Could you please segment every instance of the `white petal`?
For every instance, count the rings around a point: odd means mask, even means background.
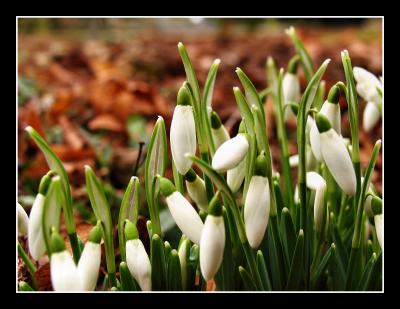
[[[240,187],[243,182],[246,172],[245,165],[246,167],[246,160],[242,160],[239,164],[239,165],[234,168],[227,171],[227,183],[234,194],[238,191]]]
[[[375,215],[374,218],[375,227],[378,240],[379,243],[383,251],[383,234],[382,236],[383,230],[383,214],[379,214],[381,215]]]
[[[198,176],[197,175],[195,181],[192,182],[186,181],[186,185],[188,193],[191,198],[197,205],[199,207],[204,211],[207,212],[208,208],[208,202],[206,190],[204,181]]]
[[[329,170],[336,181],[340,187],[347,195],[351,196],[355,194],[356,188],[356,178],[355,173],[351,159],[347,149],[343,142],[342,138],[331,128],[331,129],[327,131],[320,134],[320,143],[322,156]]]
[[[248,141],[242,134],[238,134],[237,136],[227,141],[220,146],[217,150],[212,160],[212,167],[219,172],[224,172],[228,170],[232,169],[238,165],[245,157],[249,147]]]
[[[244,211],[244,218],[246,233],[250,246],[255,249],[259,247],[264,236],[268,224],[270,209],[270,195],[268,178],[260,176],[253,176],[250,182],[245,202]]]
[[[70,254],[66,249],[64,251],[52,254],[50,262],[51,280],[54,291],[82,291],[82,287],[80,279],[77,268]]]
[[[322,156],[320,148],[320,141],[319,132],[315,122],[314,120],[310,131],[310,141],[311,149],[315,157],[318,161],[321,161],[322,160]]]
[[[173,218],[176,223],[182,232],[194,243],[199,244],[202,230],[203,228],[203,224],[198,214],[189,202],[184,198],[180,192],[176,191],[166,198],[167,204]]]
[[[317,231],[321,231],[322,225],[323,220],[325,215],[325,206],[324,197],[326,189],[326,182],[322,176],[315,172],[307,172],[307,187],[312,190],[316,190],[314,202],[314,218],[316,229]]]
[[[230,139],[229,133],[223,125],[221,125],[221,127],[217,129],[212,129],[212,133],[216,149],[226,141]]]
[[[171,124],[170,131],[170,140],[172,157],[175,163],[177,169],[179,173],[183,175],[187,173],[190,168],[192,164],[191,160],[185,157],[185,154],[188,153],[194,155],[196,151],[196,134],[194,118],[193,114],[193,110],[191,106],[185,106],[179,105],[175,107],[175,108]]]
[[[100,244],[95,243],[88,241],[85,245],[84,249],[79,260],[77,267],[81,282],[83,291],[92,291],[95,289],[97,281],[100,268],[101,258],[101,248]]]
[[[333,129],[340,135],[341,133],[341,118],[340,105],[338,104],[334,104],[327,101],[325,101],[321,108],[320,112],[327,117]]]
[[[128,268],[131,274],[136,280],[143,291],[151,291],[151,266],[149,258],[145,249],[140,239],[134,239],[126,242],[126,259]]]
[[[222,215],[221,217],[216,217],[212,215],[208,215],[206,219],[201,237],[200,246],[200,264],[201,272],[203,276],[207,281],[212,279],[217,272],[221,264],[223,257],[225,242],[225,229]]]
[[[289,102],[299,102],[300,100],[300,84],[298,76],[294,74],[287,72],[284,76],[282,83],[284,100],[284,104],[287,104]],[[285,121],[291,117],[292,116],[294,116],[294,114],[290,107],[286,107],[288,108],[285,108],[285,112],[284,117]]]
[[[28,216],[25,211],[23,207],[18,203],[17,202],[18,221],[18,235],[21,236],[27,235],[28,231],[28,224],[29,226],[28,220]]]
[[[289,164],[291,168],[297,167],[299,162],[299,156],[300,155],[296,154],[289,157]]]
[[[381,85],[380,81],[379,80],[375,75],[368,71],[363,68],[359,67],[354,67],[353,69],[353,73],[357,83],[366,84],[370,85],[372,87],[380,87]]]
[[[326,182],[324,178],[319,174],[315,172],[307,172],[306,177],[307,187],[312,190],[316,190],[322,187],[326,187]]]
[[[381,113],[375,103],[371,102],[368,102],[364,110],[363,117],[363,127],[366,132],[369,132],[378,122],[381,116]]]
[[[31,209],[29,217],[28,240],[28,245],[30,254],[35,260],[39,260],[43,256],[46,251],[46,248],[42,228],[42,217],[44,204],[45,196],[39,193],[36,197]]]

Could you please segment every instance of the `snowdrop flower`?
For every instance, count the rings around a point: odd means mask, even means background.
[[[249,243],[252,248],[257,249],[261,243],[265,233],[269,219],[270,207],[270,195],[269,182],[266,174],[267,168],[266,158],[264,152],[257,157],[255,165],[255,172],[251,179],[248,189],[244,205],[244,218],[246,234]]]
[[[82,286],[79,274],[76,266],[70,253],[66,250],[65,245],[63,240],[57,231],[53,231],[51,238],[51,251],[50,264],[51,280],[54,291],[82,291]]]
[[[246,171],[246,160],[242,160],[236,167],[227,171],[227,183],[233,193],[236,193],[239,189],[242,184],[245,177]]]
[[[379,214],[381,215],[375,215],[374,218],[375,227],[378,240],[379,243],[383,251],[383,240],[382,236],[383,228],[383,214]]]
[[[347,195],[351,196],[355,194],[356,190],[356,178],[350,155],[344,144],[342,139],[331,126],[329,121],[325,116],[320,113],[318,113],[316,117],[316,122],[319,133],[320,141],[320,148],[322,157],[331,174],[340,187]]]
[[[151,291],[152,284],[151,279],[151,266],[149,258],[143,244],[139,238],[139,234],[135,224],[126,219],[125,227],[126,247],[126,260],[128,268],[131,274],[135,279],[138,283],[142,291]]]
[[[183,235],[178,247],[178,254],[180,262],[181,270],[182,283],[182,287],[185,289],[187,287],[188,271],[188,261],[190,253],[190,240],[184,235]]]
[[[379,91],[382,92],[382,84],[376,76],[364,69],[360,67],[354,67],[353,72],[357,83],[356,88],[359,95],[367,102],[363,115],[363,127],[366,132],[368,132],[376,125],[379,120],[381,116],[381,112],[380,105],[382,101]]]
[[[220,119],[218,115],[215,111],[212,111],[210,116],[211,120],[212,135],[215,143],[215,147],[217,148],[226,141],[230,138],[229,134],[227,130],[223,124],[222,124]]]
[[[212,160],[212,166],[216,171],[221,172],[225,172],[228,170],[232,169],[238,165],[245,157],[249,147],[249,144],[246,138],[244,133],[239,133],[237,136],[224,142],[217,150]]]
[[[172,157],[178,171],[182,175],[186,174],[193,162],[185,156],[186,153],[195,154],[196,150],[196,135],[195,124],[192,106],[190,104],[190,97],[186,88],[183,85],[178,92],[177,101],[177,105],[175,108],[170,129],[170,140]]]
[[[292,58],[288,65],[288,72],[285,73],[282,81],[284,104],[286,105],[292,102],[299,102],[301,98],[300,87],[300,83],[299,79],[297,75],[297,70],[298,58]],[[294,114],[290,107],[286,107],[285,110],[284,116],[285,122],[294,115]]]
[[[28,234],[28,217],[23,207],[18,203],[17,202],[18,221],[18,236],[24,236]]]
[[[222,206],[218,199],[220,194],[218,194],[211,200],[209,208],[208,215],[206,218],[201,236],[200,245],[200,266],[201,272],[206,281],[211,280],[217,272],[222,262],[225,244],[225,229],[223,217],[223,211]]]
[[[161,193],[166,197],[166,201],[169,209],[174,220],[183,233],[194,243],[199,244],[203,227],[203,223],[200,217],[196,211],[180,192],[177,191],[172,182],[167,179],[161,176],[159,182]]]
[[[81,283],[83,291],[92,291],[95,289],[98,278],[101,260],[101,246],[100,244],[102,236],[101,235],[101,230],[99,224],[90,231],[88,240],[85,245],[84,249],[79,260],[77,268]]]
[[[208,202],[206,190],[204,180],[203,180],[197,175],[193,169],[190,169],[185,175],[186,185],[188,193],[191,199],[196,203],[199,208],[206,212],[207,212],[208,208]]]
[[[32,206],[29,217],[28,240],[28,245],[30,254],[35,260],[39,260],[46,252],[46,247],[42,227],[42,218],[43,210],[45,199],[45,195],[49,186],[53,173],[51,171],[42,177],[39,187],[39,192],[36,196],[35,200]]]
[[[364,210],[367,216],[367,217],[372,218],[374,215],[374,213],[372,209],[372,200],[374,195],[375,195],[374,191],[374,187],[372,183],[373,182],[370,182],[367,194],[370,194],[365,198],[364,205]],[[365,177],[361,177],[361,184],[363,184],[364,178]]]
[[[341,117],[339,101],[339,96],[340,94],[339,87],[335,85],[329,90],[328,99],[324,103],[321,108],[320,113],[326,117],[329,121],[332,127],[338,135],[341,135]],[[322,156],[320,148],[319,132],[316,124],[314,120],[311,125],[310,136],[310,143],[312,151],[315,157],[318,161],[322,161]]]
[[[326,216],[325,207],[325,203],[324,198],[326,190],[326,181],[318,173],[314,172],[308,172],[306,178],[307,186],[310,190],[314,190],[316,191],[314,203],[314,219],[316,230],[319,234],[323,227],[323,221]]]

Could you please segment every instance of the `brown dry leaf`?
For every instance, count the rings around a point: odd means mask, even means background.
[[[53,291],[52,287],[50,273],[50,263],[47,263],[42,266],[38,268],[38,269],[35,273],[35,277],[39,291]]]
[[[124,128],[123,124],[113,115],[108,113],[106,114],[101,114],[97,116],[96,116],[88,123],[88,127],[92,130],[108,130],[114,132],[123,132],[125,128]]]
[[[79,132],[75,125],[64,115],[61,115],[58,120],[63,130],[65,140],[73,149],[78,150],[82,149],[85,143],[85,142]]]
[[[94,159],[95,157],[95,153],[93,149],[92,148],[78,149],[74,149],[69,146],[62,144],[52,144],[51,147],[63,162],[83,160],[84,159]]]

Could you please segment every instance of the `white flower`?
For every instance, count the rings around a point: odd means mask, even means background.
[[[50,264],[51,278],[52,286],[55,291],[81,291],[82,287],[81,282],[77,268],[70,253],[66,249],[52,254]]]
[[[381,115],[381,112],[376,104],[370,101],[366,104],[363,115],[363,128],[366,132],[370,132],[380,119]]]
[[[228,170],[232,169],[238,165],[245,157],[249,147],[249,144],[246,138],[243,134],[238,134],[237,136],[223,143],[217,150],[212,160],[212,167],[219,172],[224,172]]]
[[[86,244],[79,260],[77,268],[80,279],[81,281],[83,291],[92,291],[95,289],[98,277],[100,267],[101,259],[101,248],[100,243],[96,243],[89,241]]]
[[[200,208],[204,211],[207,212],[208,208],[208,202],[206,190],[204,180],[201,179],[193,170],[189,170],[189,172],[185,175],[186,181],[185,181],[188,193],[190,197],[197,205]]]
[[[341,114],[340,107],[339,103],[332,103],[327,100],[326,100],[322,106],[320,112],[321,113],[327,117],[333,129],[340,135],[341,135]]]
[[[187,173],[190,168],[192,164],[191,160],[185,157],[185,154],[188,153],[194,155],[196,151],[196,136],[195,123],[194,119],[192,106],[188,105],[177,105],[175,108],[171,124],[170,131],[170,140],[172,157],[179,173],[183,175]]]
[[[320,148],[323,159],[330,172],[340,187],[347,195],[351,196],[355,194],[356,188],[356,177],[350,155],[341,137],[334,131],[326,117],[318,113],[316,122],[320,135]]]
[[[285,72],[282,83],[283,91],[284,103],[285,105],[289,103],[290,102],[299,102],[301,97],[300,88],[300,84],[299,79],[297,75],[289,72]],[[294,116],[294,114],[290,107],[286,107],[284,117],[285,121],[287,121],[290,117]]]
[[[310,141],[311,149],[315,157],[318,161],[322,161],[322,156],[320,148],[320,143],[319,132],[315,122],[314,120],[310,132]]]
[[[375,215],[374,217],[374,221],[375,225],[376,233],[378,240],[379,243],[383,251],[383,234],[382,236],[383,230],[383,214],[379,214],[381,215]]]
[[[131,239],[126,242],[126,259],[128,268],[131,274],[136,280],[143,291],[151,291],[152,284],[151,279],[151,266],[149,258],[143,244],[140,239]]]
[[[244,208],[244,219],[247,238],[251,247],[255,249],[259,247],[264,236],[268,224],[270,209],[270,194],[268,178],[258,175],[254,175],[251,179],[246,196]]]
[[[18,203],[17,202],[18,221],[18,235],[20,236],[24,236],[28,234],[28,217],[23,207]]]
[[[36,197],[31,209],[29,217],[28,240],[28,245],[30,254],[35,260],[39,260],[43,256],[46,251],[45,241],[44,239],[42,227],[42,217],[45,198],[43,194],[39,193]]]
[[[239,189],[245,177],[246,171],[246,160],[242,160],[236,167],[227,171],[227,183],[233,193],[236,193]]]
[[[307,187],[312,190],[316,190],[314,204],[314,219],[316,231],[320,232],[323,226],[323,221],[326,214],[325,211],[325,206],[324,197],[326,190],[326,182],[318,173],[314,172],[308,172],[306,181],[307,183]]]
[[[360,67],[354,67],[353,70],[354,77],[357,83],[356,87],[359,95],[366,101],[371,101],[377,104],[379,103],[381,99],[378,93],[377,88],[382,89],[382,84],[376,76],[370,72]]]

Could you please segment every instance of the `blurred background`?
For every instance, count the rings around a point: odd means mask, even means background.
[[[339,52],[348,48],[354,66],[361,66],[378,76],[382,76],[382,19],[333,19],[163,18],[133,19],[97,18],[18,18],[18,199],[28,213],[38,189],[39,179],[49,170],[43,156],[25,134],[24,128],[30,124],[48,141],[64,163],[71,181],[78,232],[81,238],[86,241],[89,223],[94,220],[84,186],[84,164],[92,166],[104,182],[113,213],[117,217],[122,195],[131,176],[136,174],[142,180],[147,143],[158,114],[165,118],[168,131],[178,89],[186,78],[177,47],[180,40],[187,48],[202,88],[213,59],[220,58],[221,62],[214,91],[213,105],[231,134],[235,134],[240,118],[231,87],[241,85],[234,71],[236,67],[242,68],[260,92],[267,86],[265,64],[268,56],[272,56],[279,67],[286,69],[289,60],[295,53],[292,43],[284,30],[293,24],[317,67],[327,58],[333,59],[324,77],[327,90],[338,80],[345,80]],[[370,133],[361,132],[362,167],[367,165],[375,141],[382,136],[382,128],[380,124]],[[273,116],[269,117],[268,128],[275,170],[280,170],[279,150]],[[346,102],[341,97],[343,136],[350,137]],[[295,138],[296,123],[289,123],[290,154],[297,153]],[[379,157],[372,181],[381,193],[381,173],[382,161]],[[175,246],[173,234],[177,233],[165,212],[164,230],[171,234],[171,245]],[[144,231],[147,208],[143,199],[140,212],[144,216],[140,222]],[[304,74],[300,68],[302,91],[306,85]],[[266,110],[271,114],[271,103],[266,103]],[[362,111],[366,103],[360,99],[360,106]],[[169,169],[166,176],[173,175]]]

